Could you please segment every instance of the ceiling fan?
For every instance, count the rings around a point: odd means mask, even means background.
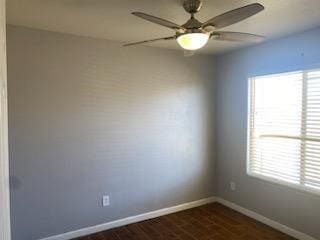
[[[217,40],[227,41],[250,42],[259,42],[264,40],[263,36],[246,33],[237,32],[217,31],[216,30],[226,27],[246,19],[264,10],[264,6],[258,3],[250,4],[227,12],[218,16],[214,17],[203,23],[197,20],[194,16],[197,12],[199,12],[202,6],[202,2],[199,0],[186,0],[183,4],[184,9],[191,14],[191,18],[183,25],[179,25],[161,18],[140,12],[133,12],[132,14],[136,16],[171,29],[175,31],[175,35],[167,37],[159,38],[148,40],[125,44],[124,46],[129,46],[165,40],[176,40],[182,48],[189,51],[193,51],[201,48],[205,46],[210,38]]]

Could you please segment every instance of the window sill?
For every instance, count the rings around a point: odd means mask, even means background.
[[[259,174],[253,173],[249,171],[247,171],[247,175],[251,177],[271,183],[279,185],[283,187],[283,186],[288,187],[295,190],[299,192],[306,193],[314,195],[318,197],[320,197],[320,188],[319,190],[309,187],[302,186],[298,185],[288,182],[270,177]]]

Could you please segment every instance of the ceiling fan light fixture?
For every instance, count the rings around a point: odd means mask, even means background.
[[[259,42],[263,40],[263,36],[253,34],[238,32],[215,31],[220,29],[242,21],[264,10],[264,6],[258,3],[253,3],[227,12],[212,18],[203,23],[196,19],[195,15],[201,8],[202,4],[202,0],[183,0],[183,8],[191,15],[189,19],[185,24],[181,25],[175,23],[164,19],[141,12],[133,12],[132,14],[145,20],[171,29],[175,31],[175,35],[171,36],[130,43],[123,45],[125,46],[129,46],[167,40],[176,40],[179,46],[187,51],[193,52],[205,46],[211,37],[216,40],[223,41],[252,42]]]
[[[196,50],[201,48],[205,46],[207,43],[209,39],[209,35],[206,33],[186,33],[188,34],[183,34],[177,37],[177,41],[178,43],[183,49],[188,50]]]

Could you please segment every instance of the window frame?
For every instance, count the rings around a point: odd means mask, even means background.
[[[299,192],[305,193],[312,194],[318,197],[320,196],[320,189],[317,189],[310,187],[298,184],[291,183],[280,179],[270,177],[260,174],[255,173],[251,171],[250,166],[251,159],[250,158],[250,148],[251,130],[250,132],[251,126],[251,114],[253,109],[251,109],[251,105],[252,81],[254,81],[256,77],[273,76],[293,73],[299,71],[307,71],[320,70],[320,68],[315,68],[307,69],[303,69],[276,73],[272,74],[268,74],[252,76],[247,78],[247,136],[246,141],[247,139],[246,148],[247,146],[246,153],[246,173],[247,175],[256,179],[261,180],[268,183],[275,184],[281,187],[288,187],[292,190],[295,190]]]

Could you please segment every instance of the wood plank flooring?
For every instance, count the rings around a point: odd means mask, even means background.
[[[102,232],[88,236],[79,238],[76,240],[289,240],[295,239],[237,212],[218,203],[213,203],[206,205],[157,218],[121,227]]]

